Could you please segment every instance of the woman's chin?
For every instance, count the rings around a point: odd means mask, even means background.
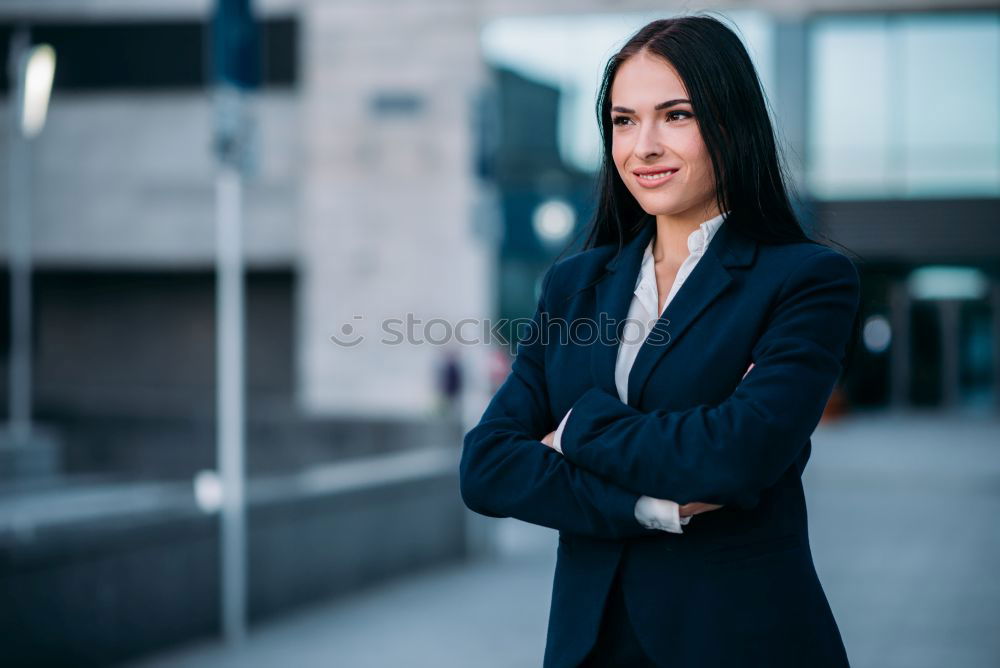
[[[668,218],[684,218],[702,216],[702,211],[712,210],[711,199],[700,203],[687,201],[681,203],[675,198],[658,198],[649,196],[641,198],[637,197],[636,199],[643,211],[652,216],[662,216]]]
[[[689,208],[677,204],[676,202],[666,202],[656,199],[650,201],[649,199],[644,200],[638,199],[641,208],[648,214],[654,216],[677,216]]]

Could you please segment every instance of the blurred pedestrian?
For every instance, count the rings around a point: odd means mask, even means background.
[[[452,423],[461,423],[461,404],[463,385],[463,376],[461,360],[456,351],[449,348],[444,351],[439,365],[437,382],[438,388],[438,400],[440,411],[444,419]]]

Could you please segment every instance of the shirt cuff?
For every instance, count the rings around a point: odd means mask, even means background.
[[[572,407],[563,418],[555,431],[553,438],[553,448],[562,454],[561,439],[566,423],[572,410]]]
[[[683,533],[681,526],[688,523],[691,517],[679,518],[679,504],[670,500],[658,499],[643,495],[637,501],[635,507],[635,517],[640,524],[649,529],[657,529],[674,533]]]

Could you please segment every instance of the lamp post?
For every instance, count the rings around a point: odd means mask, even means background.
[[[244,272],[242,250],[242,207],[243,175],[252,164],[252,123],[244,94],[259,83],[259,39],[249,0],[217,0],[213,23],[213,61],[216,104],[215,148],[218,160],[216,187],[216,220],[217,230],[216,267],[217,457],[222,484],[221,545],[220,578],[222,585],[220,607],[224,638],[231,646],[240,646],[245,641],[247,613],[247,557],[245,483],[245,343]]]
[[[30,141],[40,133],[45,123],[55,69],[55,53],[51,46],[43,44],[31,47],[29,29],[22,27],[15,31],[10,42],[8,63],[11,97],[9,132],[9,225],[10,319],[9,398],[9,438],[14,447],[26,447],[32,436],[32,417],[31,412],[32,382],[31,240],[30,210],[31,196],[31,166]]]

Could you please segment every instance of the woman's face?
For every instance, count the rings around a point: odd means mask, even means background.
[[[643,51],[626,60],[618,69],[611,88],[612,156],[620,177],[645,212],[661,218],[696,224],[719,214],[715,198],[715,182],[710,158],[700,133],[685,86],[673,67],[664,60]]]

